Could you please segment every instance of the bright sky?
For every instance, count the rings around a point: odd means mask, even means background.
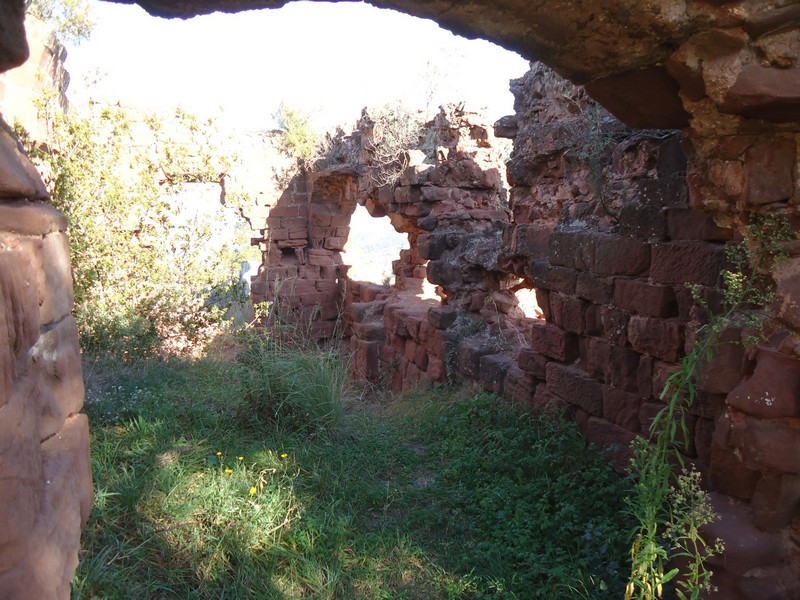
[[[446,101],[465,101],[468,109],[488,107],[487,115],[492,121],[513,111],[508,82],[528,70],[526,60],[483,40],[466,40],[438,27],[434,22],[359,3],[294,2],[281,9],[203,16],[184,21],[152,18],[139,7],[94,1],[94,14],[97,25],[90,40],[69,51],[66,65],[72,80],[68,93],[72,102],[78,105],[89,97],[150,109],[171,108],[178,105],[200,115],[210,115],[222,108],[221,120],[225,125],[250,129],[273,128],[272,116],[280,102],[314,112],[316,126],[328,129],[337,124],[353,125],[364,106],[378,106],[401,99],[413,107],[425,108],[427,94],[434,91],[433,107]],[[88,90],[84,81],[95,79],[98,72],[102,79]]]

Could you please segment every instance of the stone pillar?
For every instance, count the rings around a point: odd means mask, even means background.
[[[5,123],[0,122],[0,589],[1,599],[67,599],[70,595],[70,583],[77,565],[81,530],[93,505],[87,417],[80,413],[84,396],[77,325],[72,315],[73,294],[65,216],[44,201],[49,197],[38,174],[22,151]]]

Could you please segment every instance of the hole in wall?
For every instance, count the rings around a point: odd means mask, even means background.
[[[392,261],[398,257],[401,250],[409,248],[408,236],[395,230],[388,217],[372,217],[365,207],[358,205],[350,219],[350,234],[343,253],[343,261],[350,266],[348,277],[353,280],[388,285],[394,284],[394,275],[392,271]]]

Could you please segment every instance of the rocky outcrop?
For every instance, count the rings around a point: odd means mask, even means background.
[[[35,171],[3,123],[0,134],[0,314],[0,451],[0,598],[69,598],[71,578],[78,563],[79,538],[93,502],[88,440],[88,420],[80,412],[84,395],[77,327],[70,313],[74,304],[65,217],[42,201],[48,194]]]

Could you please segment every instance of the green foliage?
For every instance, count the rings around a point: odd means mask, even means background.
[[[276,112],[273,116],[277,122],[281,134],[281,140],[285,151],[290,155],[307,162],[311,162],[318,154],[322,136],[311,126],[311,114],[300,109],[293,108],[281,102]]]
[[[345,397],[348,391],[348,365],[332,350],[325,351],[294,347],[290,344],[254,334],[247,341],[247,347],[239,356],[238,382],[241,386],[243,403],[240,409],[267,423],[288,431],[316,433],[332,430],[340,423],[343,414]]]
[[[84,534],[80,565],[73,583],[73,598],[300,598],[361,600],[388,599],[575,598],[574,588],[588,598],[619,597],[619,564],[624,556],[621,500],[627,489],[593,450],[585,448],[573,427],[554,416],[533,417],[503,404],[492,396],[442,388],[398,398],[348,396],[348,408],[323,430],[296,426],[292,418],[262,418],[242,410],[245,371],[253,370],[247,381],[261,381],[270,354],[245,347],[245,355],[234,361],[211,356],[195,362],[182,359],[97,368],[90,361],[86,410],[92,422],[92,461],[96,501]],[[301,376],[275,385],[314,397],[316,381]],[[309,361],[321,355],[308,351]]]
[[[692,288],[695,301],[704,309],[708,322],[698,328],[694,346],[670,376],[660,397],[667,403],[651,424],[649,441],[641,439],[634,442],[630,473],[634,481],[634,493],[628,503],[629,509],[637,524],[631,548],[632,568],[625,599],[652,600],[663,597],[665,586],[673,582],[679,599],[697,599],[703,591],[711,589],[708,559],[724,550],[718,539],[710,545],[700,535],[699,528],[715,519],[706,494],[699,486],[699,477],[693,470],[674,476],[672,464],[684,465],[680,449],[689,439],[685,416],[698,394],[696,380],[699,370],[712,360],[724,331],[733,326],[761,329],[767,324],[764,311],[747,311],[768,304],[775,297],[767,273],[783,259],[782,243],[793,238],[790,226],[782,218],[754,216],[741,243],[730,248],[728,259],[733,268],[722,272],[724,284],[723,310],[716,313],[702,300],[699,288]],[[679,556],[686,567],[667,570],[668,562]]]
[[[90,0],[26,0],[26,11],[54,27],[56,36],[61,43],[70,43],[77,45],[89,38],[94,27],[94,23],[91,17]]]
[[[241,250],[247,242],[243,221],[231,210],[220,207],[207,212],[197,209],[198,196],[212,194],[228,163],[215,152],[208,123],[199,123],[197,119],[178,110],[168,121],[151,115],[138,122],[122,107],[95,104],[83,115],[64,114],[44,100],[41,107],[50,129],[47,144],[35,144],[18,125],[17,130],[43,174],[54,205],[68,217],[77,317],[84,349],[133,357],[177,350],[202,340],[209,330],[222,322],[229,304],[242,301],[244,291],[238,281]],[[239,228],[238,238],[219,239],[218,232]]]

